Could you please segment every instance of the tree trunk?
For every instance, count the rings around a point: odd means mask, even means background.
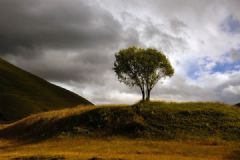
[[[145,93],[144,89],[141,89],[142,95],[142,101],[146,100],[145,99]]]
[[[150,94],[151,90],[149,89],[147,89],[147,94],[146,101],[150,101]]]

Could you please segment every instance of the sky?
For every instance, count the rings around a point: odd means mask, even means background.
[[[141,94],[139,88],[130,88],[119,82],[113,70],[114,56],[120,49],[134,46],[146,48],[153,47],[164,52],[169,59],[175,70],[175,76],[160,80],[153,90],[151,95],[153,100],[182,101],[218,101],[232,104],[240,102],[240,0],[234,0],[113,0],[25,0],[0,0],[0,57],[55,84],[75,92],[96,104],[115,103],[134,103],[141,99]]]

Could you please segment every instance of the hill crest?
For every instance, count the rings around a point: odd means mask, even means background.
[[[150,103],[136,104],[132,106],[126,105],[89,106],[64,109],[64,110],[46,112],[32,115],[16,122],[2,127],[0,127],[0,137],[15,138],[25,140],[32,140],[36,141],[61,136],[73,136],[108,137],[116,136],[133,138],[160,139],[207,139],[240,140],[240,117],[239,119],[240,109],[229,105],[218,103],[205,103],[201,102],[187,103],[148,102]]]

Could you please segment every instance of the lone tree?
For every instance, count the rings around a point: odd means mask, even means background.
[[[150,99],[150,95],[151,91],[158,81],[159,79],[167,77],[171,77],[174,73],[174,70],[169,61],[167,57],[162,52],[152,48],[148,48],[146,49],[134,47],[128,47],[130,48],[120,50],[119,52],[115,54],[116,61],[115,59],[113,70],[115,71],[120,82],[122,82],[131,87],[136,86],[140,88],[142,95],[142,101],[149,101]]]

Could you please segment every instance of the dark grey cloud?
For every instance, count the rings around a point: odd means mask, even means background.
[[[92,82],[98,84],[104,82],[95,77],[101,77],[106,71],[111,70],[113,61],[114,55],[120,45],[129,44],[138,44],[138,33],[133,30],[127,30],[123,31],[121,24],[108,12],[97,5],[86,1],[72,0],[67,1],[63,0],[11,0],[1,0],[0,5],[0,54],[19,66],[48,80],[62,82],[76,81],[83,84]]]
[[[63,49],[96,48],[104,46],[113,47],[117,47],[115,42],[121,40],[121,25],[107,12],[95,5],[86,2],[74,0],[69,1],[59,0],[49,0],[51,1],[43,0],[20,0],[22,1],[14,0],[0,0],[0,54],[18,54],[27,53],[32,54],[37,53],[36,50],[55,49]]]
[[[22,67],[27,70],[40,76],[51,81],[65,82],[74,81],[84,84],[93,82],[97,84],[102,83],[101,79],[99,79],[104,72],[111,70],[113,61],[113,52],[112,50],[101,49],[99,52],[97,49],[89,49],[87,50],[81,50],[71,51],[70,53],[66,52],[56,51],[44,53],[41,54],[41,57],[26,58],[21,56],[14,56],[12,60],[17,65]],[[105,54],[104,52],[108,53],[108,52],[112,53],[112,55]],[[11,60],[11,57],[8,58]]]

